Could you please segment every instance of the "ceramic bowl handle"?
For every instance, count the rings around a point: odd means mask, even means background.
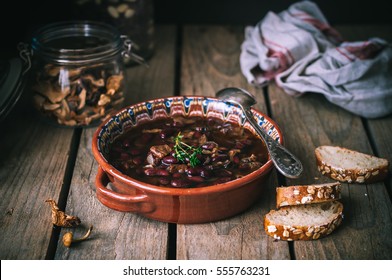
[[[96,188],[96,194],[99,201],[106,206],[112,209],[119,211],[141,213],[150,213],[154,211],[156,207],[150,200],[147,194],[131,195],[121,194],[113,191],[107,188],[106,186],[110,181],[108,176],[105,172],[100,166],[97,173],[95,182]]]

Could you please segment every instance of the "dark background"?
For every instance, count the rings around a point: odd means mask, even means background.
[[[177,0],[154,0],[154,19],[157,24],[234,24],[254,25],[263,18],[268,11],[280,12],[296,1],[281,0]],[[0,58],[13,56],[16,52],[16,46],[18,42],[29,42],[29,35],[31,31],[40,26],[51,22],[74,19],[89,19],[94,18],[94,12],[79,16],[75,8],[74,0],[42,0],[28,1],[2,0],[0,6],[1,35]],[[369,24],[392,23],[392,11],[388,0],[373,0],[369,1],[347,0],[315,0],[321,10],[332,25],[341,24]]]

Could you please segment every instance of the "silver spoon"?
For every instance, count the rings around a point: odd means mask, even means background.
[[[257,123],[251,110],[251,106],[256,104],[256,100],[250,93],[245,90],[238,88],[226,88],[221,90],[216,93],[216,97],[221,100],[238,105],[242,110],[245,114],[246,118],[256,131],[265,143],[271,158],[277,170],[285,176],[291,178],[297,178],[303,172],[303,167],[300,161],[290,152],[276,141],[263,130],[259,127]]]

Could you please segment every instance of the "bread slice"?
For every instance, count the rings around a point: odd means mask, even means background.
[[[341,184],[338,182],[331,183],[309,185],[301,185],[282,187],[276,187],[276,207],[279,208],[284,206],[306,204],[315,203],[319,203],[329,201],[337,200],[341,198]]]
[[[389,163],[387,159],[377,157],[341,147],[337,146],[320,146],[315,149],[315,153],[318,169],[322,174],[340,182],[355,183],[371,183],[384,180],[388,173],[388,169]]]
[[[278,210],[272,210],[264,216],[264,229],[267,234],[278,240],[294,241],[295,240],[315,240],[328,235],[331,233],[340,225],[343,218],[343,204],[338,201],[331,201],[321,203],[282,207]]]

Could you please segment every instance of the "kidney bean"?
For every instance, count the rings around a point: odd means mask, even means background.
[[[228,155],[226,154],[218,154],[212,157],[212,162],[221,161],[223,162],[224,161],[228,159]]]
[[[193,183],[185,178],[175,178],[173,179],[172,179],[170,183],[172,187],[176,187],[180,188],[192,186],[190,185]]]
[[[186,173],[191,176],[195,176],[200,175],[200,171],[201,171],[200,167],[189,167],[186,169]]]
[[[145,175],[150,176],[155,176],[156,174],[156,169],[154,168],[146,168],[144,171]]]
[[[207,141],[209,142],[205,142],[201,147],[203,148],[201,149],[212,150],[218,146],[218,144],[217,143],[212,141]]]
[[[165,169],[158,169],[157,174],[159,176],[170,176],[170,173]]]
[[[160,160],[164,163],[169,165],[170,164],[174,164],[178,163],[178,162],[177,158],[171,155],[167,156],[166,156]]]
[[[175,178],[181,178],[182,176],[182,174],[180,173],[176,173],[172,174],[172,177]]]
[[[190,176],[189,175],[188,180],[193,182],[200,183],[204,182],[205,180],[203,177],[199,176]]]
[[[145,175],[150,176],[169,176],[170,174],[167,170],[163,169],[153,168],[148,168],[144,170]]]
[[[204,166],[200,166],[196,167],[191,167],[187,168],[186,173],[190,176],[200,176],[206,178],[211,177],[212,173]]]

